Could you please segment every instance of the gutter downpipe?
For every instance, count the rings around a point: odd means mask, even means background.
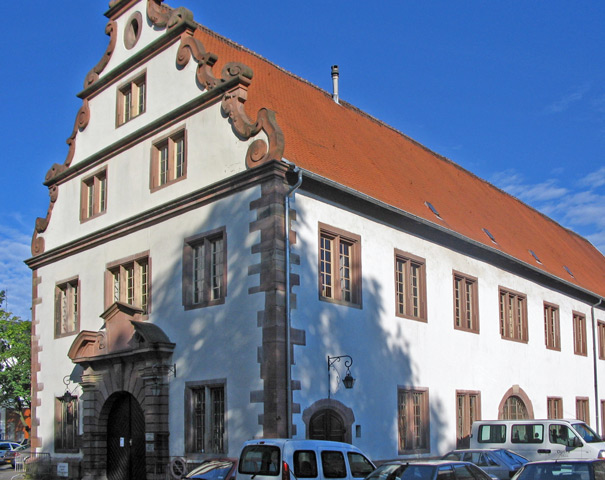
[[[286,179],[290,185],[287,177],[288,173],[293,173],[297,175],[297,180],[287,192],[284,198],[285,248],[285,286],[286,292],[285,299],[286,321],[286,383],[287,425],[287,438],[292,438],[292,396],[291,373],[291,347],[290,343],[291,335],[291,302],[290,298],[291,294],[290,265],[290,242],[289,238],[290,228],[290,196],[299,188],[302,183],[302,170],[298,167],[284,159],[290,168],[286,174]]]
[[[597,433],[601,435],[603,434],[599,419],[599,410],[600,404],[599,397],[597,365],[598,364],[597,357],[597,338],[595,318],[595,308],[599,306],[603,302],[601,297],[598,302],[591,307],[592,326],[593,340],[593,366],[594,384],[595,402],[596,424]]]

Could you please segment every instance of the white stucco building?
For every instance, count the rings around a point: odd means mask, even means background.
[[[377,120],[193,21],[191,11],[167,8],[158,0],[113,0],[107,13],[109,46],[86,78],[66,160],[51,167],[45,179],[51,198],[46,217],[37,219],[29,265],[33,272],[33,379],[32,446],[67,462],[85,478],[163,478],[171,457],[199,460],[211,456],[236,456],[243,441],[253,437],[333,438],[354,443],[375,459],[439,454],[467,440],[473,418],[580,417],[600,431],[605,397],[605,258],[584,239],[465,170]],[[351,390],[343,387],[347,364],[356,382]]]

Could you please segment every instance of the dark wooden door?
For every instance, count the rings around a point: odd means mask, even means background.
[[[144,435],[145,427],[144,414],[137,400],[131,395],[123,392],[115,401],[109,414],[107,436],[107,480],[146,480],[145,461],[145,440]]]
[[[339,414],[332,410],[328,409],[324,409],[314,414],[310,420],[309,439],[326,440],[345,442],[345,428],[343,420]]]

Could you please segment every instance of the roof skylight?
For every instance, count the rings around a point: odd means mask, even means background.
[[[563,267],[572,278],[576,278],[575,277],[571,271],[568,267],[564,265]]]
[[[442,218],[439,213],[436,209],[430,202],[426,201],[425,200],[425,204],[439,219],[443,219]]]
[[[528,250],[530,254],[534,257],[537,262],[537,263],[542,264],[542,263],[533,250]]]
[[[497,240],[496,242],[495,238],[488,229],[484,228],[483,227],[483,232],[488,236],[493,243],[497,244]]]

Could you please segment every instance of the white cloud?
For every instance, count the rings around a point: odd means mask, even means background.
[[[596,171],[589,174],[580,180],[580,184],[590,187],[594,188],[605,185],[605,167],[602,167]]]
[[[567,94],[552,103],[545,108],[545,112],[549,114],[559,113],[568,110],[570,106],[574,103],[581,101],[590,88],[588,84],[584,84],[577,87],[574,91]]]

